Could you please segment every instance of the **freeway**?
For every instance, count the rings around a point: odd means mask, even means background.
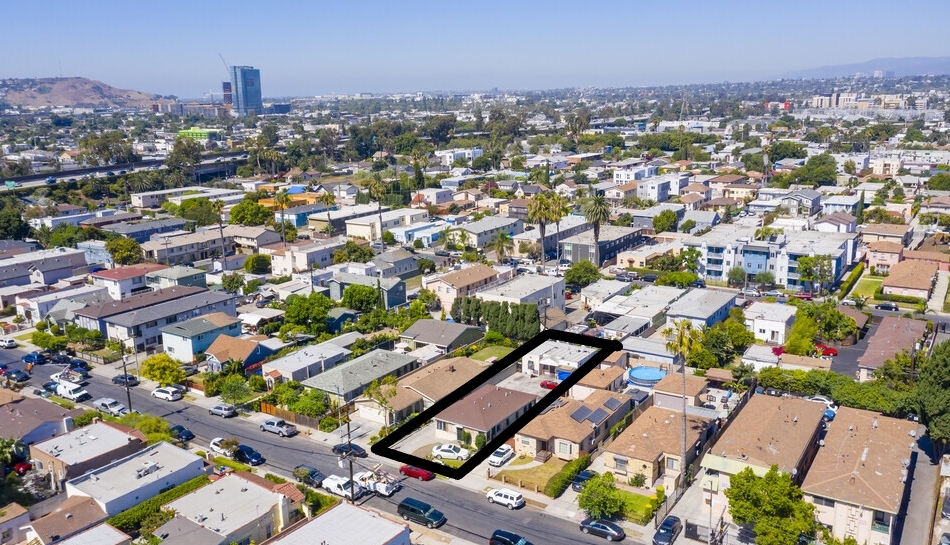
[[[407,496],[426,501],[445,513],[448,522],[439,530],[466,540],[482,543],[487,542],[494,530],[500,528],[518,533],[534,544],[567,545],[577,543],[602,543],[602,539],[582,534],[577,523],[556,517],[532,506],[513,511],[488,503],[483,495],[457,485],[448,480],[440,478],[433,481],[423,482],[412,479],[403,479],[401,489],[391,498],[368,496],[358,500],[358,504],[395,514],[398,503]],[[210,440],[216,437],[234,437],[259,451],[267,460],[260,470],[290,476],[295,465],[304,464],[311,465],[325,474],[346,475],[347,470],[339,468],[337,456],[331,453],[332,444],[320,442],[304,434],[287,438],[260,431],[256,423],[240,417],[226,419],[208,414],[205,408],[187,401],[167,402],[151,398],[149,388],[140,386],[131,388],[132,407],[143,413],[164,417],[170,424],[181,424],[196,434],[194,446],[206,449]],[[91,401],[103,397],[111,397],[126,405],[125,387],[113,385],[109,377],[121,371],[96,369],[86,388],[93,398],[84,404],[91,408]],[[47,364],[36,366],[28,388],[38,387],[59,367]],[[354,471],[369,468],[381,461],[386,471],[398,476],[398,467],[388,460],[356,459]],[[20,359],[24,352],[17,349],[0,351],[0,361],[24,368]]]

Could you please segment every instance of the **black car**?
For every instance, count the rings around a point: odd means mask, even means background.
[[[899,306],[895,303],[891,302],[886,302],[875,305],[875,309],[890,311],[898,311],[900,310]]]
[[[597,475],[597,473],[587,470],[585,470],[577,474],[577,475],[573,480],[571,486],[573,491],[580,492],[586,482]]]
[[[580,528],[583,533],[603,537],[610,541],[619,541],[625,539],[625,532],[621,527],[611,521],[600,519],[586,519],[580,523]]]
[[[174,425],[169,428],[170,433],[171,431],[172,436],[177,438],[180,442],[186,442],[191,440],[195,438],[194,433],[189,430],[181,425]]]
[[[526,539],[519,535],[514,533],[499,529],[494,532],[490,538],[489,545],[532,545]]]
[[[301,482],[311,487],[320,488],[326,476],[321,472],[313,467],[301,464],[295,467],[293,471],[293,475],[297,482]]]
[[[135,386],[139,384],[138,378],[132,375],[124,374],[113,376],[112,383],[117,385],[126,386]]]
[[[668,516],[661,524],[654,535],[652,542],[653,545],[671,545],[682,530],[682,524],[679,518],[674,516]]]
[[[335,445],[332,449],[333,454],[344,455],[351,454],[356,457],[363,458],[367,457],[366,451],[358,445],[350,443],[343,443]]]
[[[444,257],[449,257],[449,252],[444,250],[439,250],[434,253],[435,256]]]
[[[654,282],[658,279],[658,275],[652,274],[647,274],[649,275],[645,275],[640,279],[646,282],[652,283]]]
[[[58,382],[56,381],[50,381],[43,384],[42,387],[43,391],[48,393],[55,394],[57,390]]]
[[[692,287],[701,288],[706,288],[706,284],[704,280],[698,279],[691,284]]]
[[[253,466],[262,464],[265,460],[261,454],[249,446],[243,445],[239,445],[233,452],[232,456],[235,461]]]
[[[58,354],[53,356],[49,359],[53,364],[64,365],[70,363],[71,359],[68,355]]]
[[[68,361],[68,368],[76,370],[88,370],[89,368],[88,363],[85,361],[77,358],[73,358]]]
[[[15,382],[25,382],[29,380],[30,376],[25,372],[19,369],[14,369],[9,370],[3,374],[3,376]]]

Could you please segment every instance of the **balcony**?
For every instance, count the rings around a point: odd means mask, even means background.
[[[708,270],[715,270],[722,271],[724,266],[720,263],[716,264],[711,263],[707,263],[705,268]]]
[[[871,531],[878,532],[886,534],[890,534],[890,529],[888,524],[881,523],[876,521],[871,523]]]

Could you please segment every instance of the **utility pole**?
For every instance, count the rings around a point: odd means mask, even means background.
[[[348,446],[347,453],[347,459],[349,467],[350,491],[350,503],[355,504],[355,489],[357,485],[354,480],[353,463],[352,457],[353,457],[352,451],[351,432],[350,420],[348,418],[347,425],[347,442]]]
[[[125,380],[125,387],[127,395],[128,408],[131,413],[133,408],[131,400],[130,389],[127,370],[127,360],[130,355],[122,355],[123,367],[123,372]],[[133,352],[134,350],[134,340],[133,338]]]

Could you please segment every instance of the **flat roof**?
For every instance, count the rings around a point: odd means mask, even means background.
[[[598,350],[592,347],[553,340],[547,340],[524,356],[526,357],[537,357],[540,361],[549,360],[555,362],[556,365],[561,365],[567,363],[575,365],[579,365],[592,357]]]
[[[68,465],[74,465],[119,449],[128,443],[131,437],[138,437],[142,434],[136,430],[122,431],[119,424],[98,422],[88,426],[76,429],[66,434],[32,445],[32,447],[44,452]]]
[[[707,319],[723,308],[734,304],[736,294],[724,291],[704,289],[692,289],[682,297],[671,304],[667,312],[668,316],[675,316]]]
[[[620,239],[626,236],[639,234],[643,230],[635,227],[624,227],[609,225],[604,225],[600,228],[599,241],[602,244],[608,241]],[[593,228],[564,239],[560,240],[560,244],[593,244],[594,240],[593,233]]]
[[[335,507],[312,519],[303,525],[282,533],[267,542],[271,545],[311,545],[322,542],[335,544],[356,543],[369,545],[386,544],[401,534],[405,534],[407,543],[410,530],[407,524],[393,522],[376,513],[342,501]]]
[[[228,475],[165,505],[166,507],[222,536],[226,536],[263,516],[280,502],[281,494],[267,489],[234,475]]]
[[[315,345],[309,345],[299,350],[268,362],[264,364],[270,369],[291,373],[322,361],[331,360],[335,358],[342,359],[350,355],[351,351],[347,349],[331,343],[322,343]],[[335,365],[335,361],[331,365]]]
[[[788,305],[757,301],[744,310],[744,315],[746,319],[756,319],[780,322],[785,322],[790,318],[796,315],[797,309],[794,305]]]
[[[478,292],[475,296],[481,296],[485,295],[510,298],[520,300],[539,291],[564,283],[564,278],[555,276],[537,275],[521,275],[507,282]]]

